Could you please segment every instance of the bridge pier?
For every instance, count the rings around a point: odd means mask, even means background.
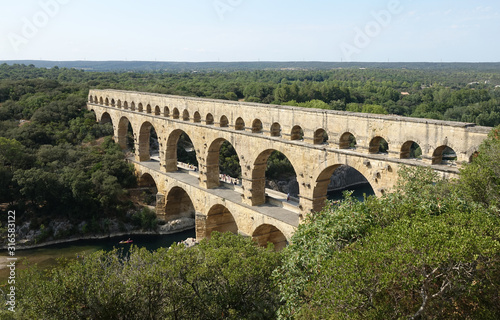
[[[206,230],[207,216],[202,213],[198,212],[196,212],[195,217],[195,223],[196,241],[200,241],[205,238],[206,232]]]

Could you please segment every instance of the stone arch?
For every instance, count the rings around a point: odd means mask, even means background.
[[[106,96],[105,100],[104,104],[106,105],[104,106],[109,106],[109,100]]]
[[[318,176],[315,181],[315,184],[313,190],[313,212],[319,212],[323,207],[327,198],[328,186],[330,185],[332,176],[336,170],[342,167],[349,167],[353,169],[367,181],[361,182],[369,184],[373,191],[373,186],[368,179],[365,171],[365,174],[357,169],[353,167],[345,165],[340,164],[336,164],[328,167],[323,170]],[[356,183],[360,183],[357,180]]]
[[[245,130],[245,124],[244,120],[240,117],[239,116],[236,120],[235,125],[235,130]]]
[[[378,136],[373,138],[370,142],[369,147],[369,153],[372,154],[387,154],[389,149],[389,147],[387,141],[382,137]]]
[[[123,108],[126,110],[128,110],[129,106],[128,107],[128,103],[126,100],[123,105]]]
[[[255,119],[252,124],[252,133],[262,133],[263,126],[261,120],[259,119]]]
[[[224,115],[222,116],[221,116],[219,124],[220,127],[228,127],[229,123],[228,118]]]
[[[183,112],[183,121],[188,121],[190,120],[190,116],[188,111],[186,108]]]
[[[166,172],[173,172],[178,170],[177,164],[178,160],[177,148],[179,140],[182,134],[185,134],[189,139],[189,135],[181,129],[177,129],[172,131],[167,139],[167,143],[165,155],[165,168]],[[194,149],[196,151],[196,147],[194,146],[194,142],[190,139]]]
[[[266,171],[268,163],[268,160],[272,153],[279,150],[272,149],[268,149],[263,151],[256,157],[251,170],[251,199],[252,205],[257,205],[264,204],[266,201],[265,189],[266,181]],[[295,167],[291,161],[289,156],[283,153],[282,153],[290,162],[296,175],[297,171]],[[298,194],[300,194],[300,185]]]
[[[165,220],[169,221],[181,218],[195,218],[195,209],[192,201],[190,197],[186,191],[180,187],[176,186],[169,190],[165,203]]]
[[[400,159],[421,159],[422,150],[421,149],[418,143],[417,143],[413,141],[407,141],[402,145],[400,153]]]
[[[163,113],[164,117],[169,117],[170,115],[170,111],[168,107],[166,106],[164,107],[164,111]]]
[[[127,134],[129,127],[130,122],[128,118],[126,116],[122,116],[124,117],[121,117],[118,124],[117,135],[116,137],[118,141],[116,141],[124,151],[128,147]]]
[[[153,113],[152,112],[152,108],[150,104],[148,104],[146,108],[146,112],[149,114]]]
[[[349,132],[344,132],[340,138],[339,143],[339,148],[342,149],[355,149],[356,147],[356,139],[353,134]]]
[[[88,99],[89,103],[93,103],[94,101],[94,99],[92,95],[89,95]]]
[[[197,111],[196,111],[193,116],[193,122],[196,123],[200,123],[201,121],[201,116],[199,112]]]
[[[272,124],[271,127],[270,133],[272,137],[280,137],[281,135],[281,125],[278,123],[276,122]]]
[[[208,189],[215,188],[220,185],[220,176],[219,157],[221,146],[226,142],[230,143],[226,139],[222,138],[217,138],[209,146],[206,158],[206,165],[207,187]],[[235,150],[238,157],[238,163],[240,158],[237,151]],[[236,176],[232,178],[237,178]]]
[[[288,242],[284,234],[276,227],[272,225],[268,224],[262,224],[253,231],[252,238],[255,242],[256,241],[259,246],[266,247],[269,242],[274,244],[275,251],[279,251],[287,246]]]
[[[176,108],[174,108],[172,112],[172,115],[173,119],[179,119],[180,115],[180,113],[178,109]]]
[[[104,104],[103,99],[101,96],[99,99],[99,104],[103,105]]]
[[[112,99],[111,102],[111,106],[114,107],[116,106],[116,103],[114,99]]]
[[[144,104],[140,103],[138,105],[138,112],[143,112],[143,105]]]
[[[137,110],[136,109],[135,102],[132,101],[130,106],[130,110],[133,111]]]
[[[322,144],[327,144],[328,140],[328,135],[326,131],[324,129],[320,128],[321,129],[317,129],[314,133],[314,137],[313,142],[315,145]]]
[[[155,180],[153,176],[148,173],[143,173],[138,180],[138,184],[139,188],[136,192],[138,193],[135,196],[142,202],[149,206],[156,206],[157,197],[158,191],[158,184]],[[133,192],[132,190],[128,192]]]
[[[119,99],[117,102],[117,107],[120,108],[122,107],[122,101]]]
[[[299,126],[297,125],[293,127],[291,131],[291,135],[290,139],[293,140],[303,140],[304,136],[304,132],[302,128]]]
[[[214,123],[214,118],[212,114],[210,113],[208,113],[206,117],[206,125],[213,125]]]
[[[95,97],[94,95],[94,103],[97,104],[98,104],[99,101],[98,100],[97,94]]]
[[[108,112],[104,112],[101,116],[101,118],[99,122],[101,124],[111,123],[112,125],[112,119],[109,113]]]
[[[234,218],[231,212],[224,206],[220,204],[215,204],[217,205],[212,206],[208,212],[206,220],[205,235],[206,238],[210,238],[212,232],[216,231],[221,233],[230,232],[234,234],[238,234],[238,227]]]
[[[446,145],[444,145],[435,149],[432,156],[432,163],[433,165],[446,164],[453,165],[455,164],[457,159],[457,155],[455,151],[450,147]]]
[[[158,184],[152,175],[146,172],[141,174],[138,180],[138,186],[141,187],[152,187],[156,189],[156,193],[158,189]]]
[[[156,116],[160,116],[161,115],[161,111],[159,106],[155,106],[154,113]]]
[[[138,144],[137,156],[139,157],[139,161],[148,161],[151,159],[150,155],[151,147],[150,142],[151,144],[151,132],[152,128],[156,132],[157,132],[153,125],[148,121],[145,121],[141,126],[139,131]]]

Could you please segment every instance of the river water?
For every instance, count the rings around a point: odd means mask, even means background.
[[[131,244],[120,244],[119,241],[129,239],[133,240],[132,244],[139,247],[144,247],[152,251],[162,247],[168,247],[175,242],[180,242],[188,238],[195,237],[195,229],[183,232],[166,235],[135,235],[115,237],[100,239],[79,240],[66,243],[52,245],[40,248],[16,251],[16,256],[18,260],[16,264],[16,272],[25,268],[24,262],[29,262],[29,264],[36,264],[42,268],[47,268],[55,266],[59,258],[74,259],[96,251],[103,250],[109,251],[115,248],[123,248],[126,253]],[[0,269],[0,284],[5,283],[8,277],[9,270],[5,268]]]

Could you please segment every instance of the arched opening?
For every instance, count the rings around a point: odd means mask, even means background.
[[[297,125],[292,128],[291,135],[291,140],[303,140],[304,134],[303,129],[299,126]]]
[[[377,136],[370,141],[369,148],[369,153],[372,154],[387,154],[389,149],[389,147],[387,141],[383,138],[379,136]]]
[[[236,119],[235,126],[235,130],[245,130],[245,124],[244,120],[240,117]]]
[[[183,121],[189,121],[190,117],[188,110],[185,109],[183,112]]]
[[[125,100],[123,107],[125,110],[128,110],[129,108],[128,102],[126,101]]]
[[[156,116],[160,116],[161,115],[161,111],[159,106],[155,106],[155,110],[154,113]]]
[[[178,109],[176,108],[174,108],[172,114],[173,119],[179,119],[180,115],[180,113]]]
[[[195,148],[190,138],[183,130],[177,129],[172,132],[169,137],[167,141],[166,158],[165,170],[168,172],[178,171],[178,161],[180,167],[184,169],[198,170],[198,163]]]
[[[146,161],[151,160],[152,155],[156,160],[159,156],[159,146],[158,139],[156,131],[154,127],[150,122],[146,121],[141,126],[139,134],[139,147],[138,154],[140,161]]]
[[[138,105],[138,112],[143,112],[143,105],[144,104],[140,103]]]
[[[252,235],[252,239],[257,242],[259,246],[266,247],[268,243],[272,243],[276,251],[279,251],[286,247],[288,243],[286,238],[282,232],[274,226],[268,224],[264,224],[256,228]]]
[[[107,97],[105,100],[105,106],[109,106],[109,100]]]
[[[121,148],[125,150],[129,150],[131,153],[135,152],[134,133],[132,127],[128,118],[124,117],[122,117],[119,122],[118,127],[118,139],[117,143],[119,144]]]
[[[99,104],[103,105],[104,104],[103,99],[101,96],[99,99]]]
[[[416,142],[412,141],[408,141],[403,144],[400,154],[400,159],[421,159],[422,151],[420,147]]]
[[[149,114],[153,113],[152,112],[152,109],[151,105],[148,104],[146,108],[146,112]]]
[[[122,102],[123,101],[119,100],[117,102],[117,107],[120,108],[122,107]]]
[[[263,126],[262,123],[259,119],[255,119],[252,124],[252,133],[262,133]]]
[[[230,211],[223,205],[217,204],[212,207],[207,214],[205,234],[205,238],[210,238],[212,232],[216,231],[222,233],[226,232],[230,232],[234,234],[238,234],[238,227]]]
[[[99,100],[98,102],[98,98],[96,95],[94,98],[94,103],[98,104]]]
[[[131,111],[135,111],[136,109],[135,103],[133,102],[131,102],[130,109]]]
[[[329,137],[328,139],[328,135],[324,129],[319,129],[315,131],[314,136],[314,144],[327,144]]]
[[[349,132],[345,132],[341,137],[339,143],[339,148],[342,149],[355,149],[357,144],[354,135]]]
[[[88,99],[89,103],[93,103],[94,101],[94,100],[93,96],[90,95]]]
[[[287,194],[292,198],[292,202],[299,194],[299,186],[297,181],[296,172],[289,160],[283,153],[272,149],[268,149],[260,154],[255,160],[252,172],[252,204],[255,205],[266,203],[265,191],[265,187],[282,193],[286,199]]]
[[[148,173],[144,173],[138,180],[138,187],[136,194],[135,194],[129,190],[130,195],[140,200],[138,201],[141,205],[148,206],[151,210],[155,210],[156,202],[156,196],[158,192],[157,185],[153,177]]]
[[[341,164],[331,166],[323,170],[316,180],[313,192],[313,211],[318,212],[323,208],[326,199],[333,200],[338,200],[343,199],[343,193],[346,191],[352,191],[354,196],[363,201],[365,195],[368,196],[375,194],[373,189],[369,182],[364,175],[354,168],[346,165],[339,165]]]
[[[201,121],[201,116],[199,112],[197,110],[194,114],[193,118],[193,122],[198,123],[202,122]]]
[[[207,188],[214,188],[219,186],[221,181],[225,183],[233,184],[239,184],[241,176],[241,167],[239,158],[232,144],[222,138],[218,138],[211,143],[208,150],[206,176],[207,174]]]
[[[170,115],[170,111],[168,107],[166,105],[164,108],[164,117],[169,117]]]
[[[104,112],[102,115],[100,120],[99,123],[102,124],[112,123],[112,120],[110,115],[108,114],[110,113]]]
[[[220,119],[220,121],[219,126],[222,127],[228,127],[229,123],[228,119],[224,114]]]
[[[114,107],[116,106],[115,100],[113,98],[111,101],[111,106]]]
[[[208,113],[206,117],[206,125],[213,125],[214,123],[214,118],[212,114],[210,113]]]
[[[276,137],[280,137],[281,135],[281,126],[280,124],[275,122],[275,123],[272,124],[270,132],[271,132],[271,136]]]
[[[451,148],[447,146],[439,146],[434,152],[432,158],[432,164],[435,165],[443,164],[446,165],[456,165],[457,156],[454,150]]]
[[[166,199],[165,206],[165,220],[169,221],[182,218],[186,218],[195,219],[195,211],[193,203],[186,191],[179,187],[173,187],[169,192]]]

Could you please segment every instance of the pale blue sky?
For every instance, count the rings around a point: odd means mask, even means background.
[[[143,60],[174,61],[327,61],[484,62],[500,62],[500,1],[496,0],[382,0],[337,1],[315,0],[144,0],[33,0],[5,1],[0,2],[2,17],[0,24],[0,60],[29,59],[58,60]]]

